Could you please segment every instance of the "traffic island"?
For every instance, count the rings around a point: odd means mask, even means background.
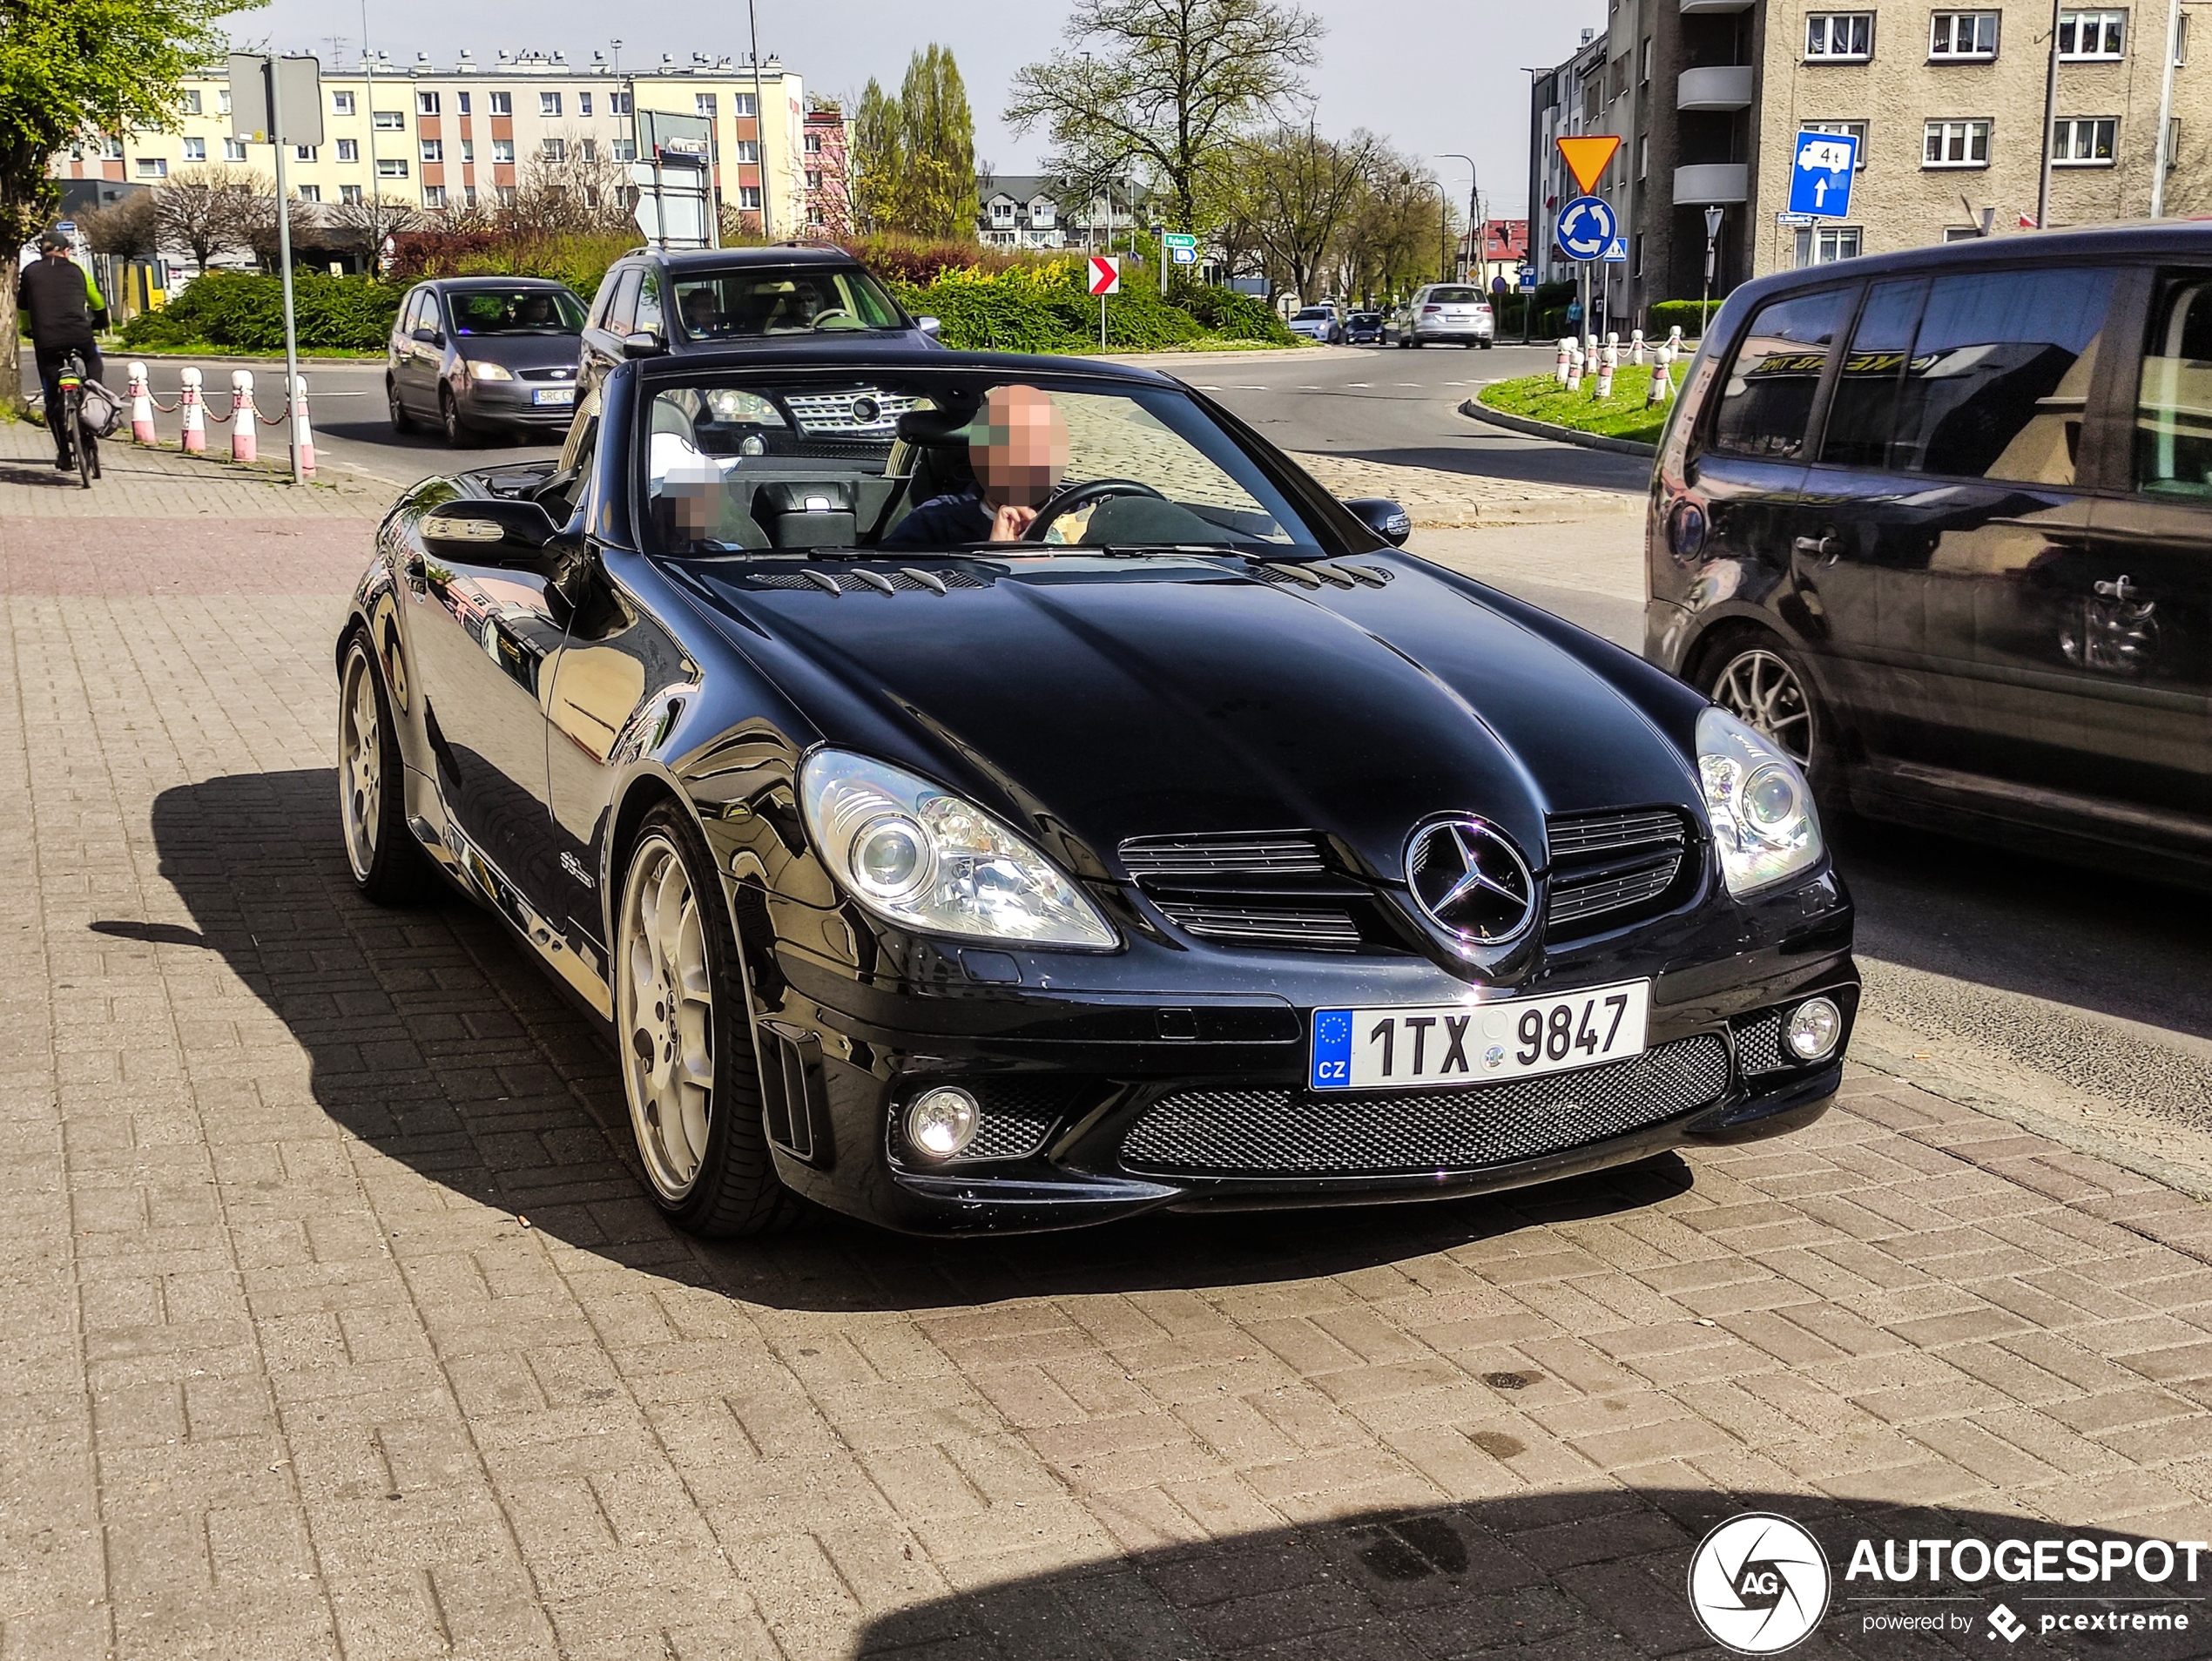
[[[1570,391],[1549,374],[1493,382],[1460,406],[1462,414],[1527,435],[1641,456],[1652,456],[1672,400],[1649,404],[1652,367],[1623,365],[1616,373],[1609,397],[1595,398],[1588,386]],[[1684,370],[1673,370],[1672,383],[1678,390]]]

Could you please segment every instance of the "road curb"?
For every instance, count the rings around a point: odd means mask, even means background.
[[[1480,404],[1477,399],[1470,398],[1461,402],[1458,409],[1464,415],[1521,434],[1609,452],[1649,459],[1656,456],[1656,445],[1583,432],[1558,424],[1507,414]]]

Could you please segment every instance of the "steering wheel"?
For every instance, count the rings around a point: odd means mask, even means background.
[[[834,320],[845,320],[857,324],[859,321],[855,315],[848,307],[833,307],[815,314],[809,326],[813,329],[819,330],[826,322]]]
[[[1048,528],[1071,510],[1116,496],[1135,495],[1166,501],[1162,492],[1141,482],[1119,478],[1099,478],[1072,485],[1045,503],[1022,539],[1041,543]]]

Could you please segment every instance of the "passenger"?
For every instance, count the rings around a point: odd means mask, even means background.
[[[880,544],[887,547],[954,546],[985,541],[1007,542],[1021,539],[1035,520],[1037,510],[1052,496],[1069,462],[1070,441],[1066,418],[1047,393],[1034,387],[1016,383],[991,389],[978,426],[973,429],[968,454],[975,482],[966,490],[940,496],[914,506]]]
[[[546,329],[559,327],[551,294],[539,292],[525,294],[518,299],[515,312],[515,326],[519,328]]]
[[[663,519],[661,544],[669,553],[680,556],[722,551],[732,544],[721,539],[730,492],[721,469],[703,457],[696,463],[680,463],[671,468],[663,481],[655,505]]]

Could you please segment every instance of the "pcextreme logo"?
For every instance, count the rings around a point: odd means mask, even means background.
[[[1749,1513],[1726,1520],[1707,1535],[1692,1557],[1689,1577],[1689,1598],[1696,1617],[1712,1640],[1739,1655],[1777,1655],[1801,1642],[1817,1627],[1829,1606],[1831,1582],[1830,1567],[1818,1543],[1797,1523],[1775,1514]]]

